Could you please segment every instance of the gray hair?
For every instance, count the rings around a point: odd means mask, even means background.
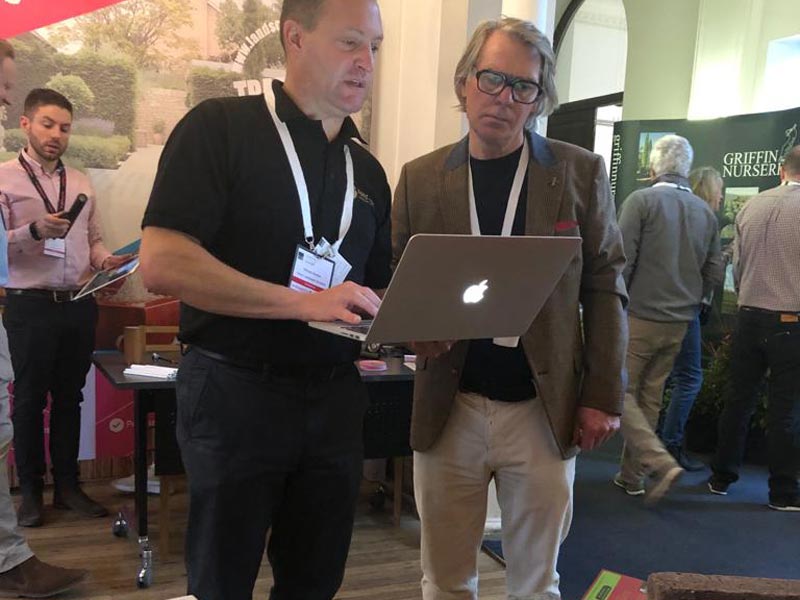
[[[503,32],[537,52],[541,59],[541,67],[539,83],[542,89],[541,94],[536,101],[534,110],[525,125],[525,129],[533,129],[537,118],[551,114],[558,105],[557,93],[555,83],[555,57],[550,40],[529,21],[506,17],[496,19],[483,21],[475,30],[457,65],[454,77],[454,88],[462,112],[466,111],[465,98],[463,91],[467,80],[474,72],[484,46],[489,37],[496,32]]]
[[[650,153],[650,166],[656,176],[671,174],[687,177],[691,168],[693,157],[693,150],[688,140],[682,136],[674,135],[667,135],[657,140]]]

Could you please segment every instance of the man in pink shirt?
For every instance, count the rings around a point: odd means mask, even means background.
[[[79,486],[77,461],[79,448],[81,391],[91,363],[98,309],[92,297],[71,301],[93,270],[116,267],[126,259],[111,255],[102,242],[93,189],[86,175],[63,164],[61,158],[68,146],[72,121],[72,105],[61,93],[46,89],[34,89],[27,97],[20,123],[29,141],[18,157],[0,165],[0,207],[8,232],[9,277],[6,290],[7,306],[3,319],[8,335],[14,373],[14,436],[15,456],[23,498],[18,514],[19,525],[33,527],[43,524],[43,483],[45,468],[43,411],[50,393],[50,453],[55,484],[53,506],[93,517],[106,516],[107,510],[86,496]],[[68,209],[85,194],[85,206],[73,222],[66,218]]]
[[[10,493],[7,472],[7,457],[13,436],[13,428],[9,414],[9,401],[8,386],[13,377],[5,329],[0,323],[0,596],[50,597],[70,589],[87,577],[88,573],[81,569],[67,569],[45,563],[36,557],[17,527],[17,519]],[[0,39],[0,107],[11,104],[11,93],[16,81],[15,54],[11,45],[5,39]],[[5,286],[7,278],[7,243],[5,227],[0,223],[0,286]],[[0,191],[3,183],[0,179]]]

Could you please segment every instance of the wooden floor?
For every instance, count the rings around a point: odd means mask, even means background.
[[[155,553],[154,585],[146,590],[137,590],[134,580],[140,563],[134,536],[127,540],[115,538],[111,533],[111,519],[82,519],[69,512],[57,511],[47,505],[45,527],[22,529],[35,553],[42,560],[66,567],[89,569],[91,576],[82,586],[58,598],[89,600],[164,600],[185,595],[186,579],[181,550],[186,516],[186,497],[179,493],[173,498],[175,526],[178,530],[170,556],[165,560]],[[399,526],[395,528],[391,522],[391,507],[388,502],[385,511],[376,511],[370,508],[365,494],[359,505],[352,543],[343,585],[337,597],[341,599],[388,600],[418,599],[420,574],[419,561],[419,522],[409,514],[405,514]],[[505,598],[505,581],[503,569],[486,555],[480,554],[481,600],[500,600]],[[118,493],[107,483],[85,484],[87,493],[113,510],[132,503],[132,497]],[[255,589],[254,598],[267,598],[271,580],[269,565],[265,560]],[[157,539],[158,530],[157,497],[151,497],[151,539]],[[47,490],[44,501],[49,505],[52,492]]]

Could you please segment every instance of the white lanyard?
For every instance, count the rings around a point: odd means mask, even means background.
[[[529,151],[524,139],[519,161],[509,195],[501,231],[503,238],[511,235],[517,208],[529,160]],[[471,235],[481,235],[480,226],[478,218],[476,200],[473,185],[473,178],[471,164],[468,158],[468,186],[470,209]],[[510,348],[518,347],[519,337],[509,337],[493,338],[493,344],[500,346]]]
[[[511,235],[512,230],[520,195],[529,159],[529,152],[526,144],[523,140],[523,145],[517,169],[514,178],[507,204],[501,232],[502,236],[507,237]],[[480,226],[478,218],[476,202],[473,184],[473,178],[471,164],[468,159],[468,184],[470,211],[471,231],[472,235],[481,235]]]
[[[692,192],[692,190],[688,187],[684,186],[671,182],[659,182],[652,185],[653,188],[657,187],[664,186],[675,188],[683,191]]]
[[[314,250],[316,242],[313,228],[308,190],[297,152],[286,123],[278,118],[275,108],[275,98],[271,83],[265,86],[264,94],[266,103],[283,145],[292,173],[296,185],[299,198],[304,230],[304,238],[310,249]],[[355,192],[353,163],[349,148],[345,143],[343,149],[345,160],[347,181],[338,240],[331,246],[337,253],[351,225]]]

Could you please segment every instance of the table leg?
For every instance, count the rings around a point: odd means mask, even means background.
[[[147,476],[147,418],[150,411],[149,395],[143,390],[135,392],[134,403],[134,419],[135,433],[134,464],[135,486],[134,499],[137,523],[138,539],[142,561],[142,565],[137,577],[137,586],[141,588],[149,587],[152,581],[153,570],[151,549],[148,534]]]
[[[393,521],[395,526],[399,525],[402,509],[403,474],[404,461],[404,457],[395,457],[393,460],[394,463],[393,474],[394,479],[393,484]]]

